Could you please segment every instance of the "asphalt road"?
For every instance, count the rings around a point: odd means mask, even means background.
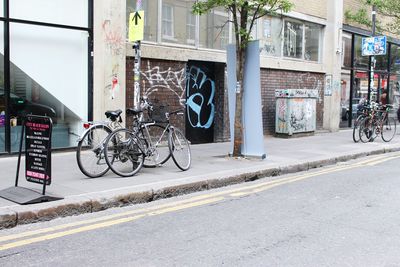
[[[400,153],[391,153],[361,159],[326,168],[253,182],[192,195],[123,208],[18,227],[0,232],[0,266],[234,266],[400,266],[400,163]]]

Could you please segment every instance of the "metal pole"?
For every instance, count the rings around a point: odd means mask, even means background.
[[[371,56],[370,59],[370,78],[368,94],[368,100],[370,103],[371,99],[371,92],[372,88],[374,85],[374,70],[376,61],[374,56]],[[375,34],[376,28],[376,7],[374,4],[372,7],[372,37],[374,37],[376,33]]]
[[[133,100],[134,108],[139,108],[140,98],[140,93],[141,95],[140,88],[140,62],[141,54],[140,41],[137,41],[133,46],[134,51],[135,49],[134,66],[134,70],[133,68],[134,76],[134,98]],[[136,3],[136,11],[137,11],[141,10],[142,6],[142,0],[137,0]]]
[[[140,60],[141,56],[140,47],[140,41],[138,41],[133,45],[134,51],[135,49],[134,66],[134,70],[133,68],[134,76],[134,99],[133,104],[134,102],[134,108],[139,108],[140,98],[140,93],[141,95],[140,88]]]

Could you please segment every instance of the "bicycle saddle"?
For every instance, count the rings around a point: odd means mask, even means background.
[[[117,109],[119,110],[110,111],[106,111],[105,113],[106,117],[111,119],[113,121],[117,120],[115,119],[117,118],[121,115],[122,111],[123,110]]]
[[[143,109],[128,108],[126,111],[126,114],[129,115],[137,115],[143,112]]]

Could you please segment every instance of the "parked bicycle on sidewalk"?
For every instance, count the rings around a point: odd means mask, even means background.
[[[104,145],[109,134],[114,130],[122,127],[122,117],[121,119],[122,110],[106,111],[105,114],[108,120],[99,122],[85,122],[82,126],[86,129],[78,140],[78,144],[76,154],[77,163],[82,173],[91,178],[99,177],[105,174],[109,169],[104,157]]]
[[[388,104],[384,105],[375,104],[372,108],[371,112],[360,122],[359,126],[359,130],[360,140],[364,143],[373,141],[380,135],[383,141],[388,142],[392,140],[396,132],[396,119],[390,116],[390,112],[394,106]]]
[[[147,98],[141,98],[141,108],[137,109],[127,109],[127,116],[133,117],[133,125],[129,128],[124,128],[118,129],[112,132],[107,139],[104,152],[106,162],[112,171],[118,175],[126,177],[135,175],[143,166],[152,167],[158,166],[165,163],[171,156],[177,167],[184,171],[189,169],[191,164],[191,157],[190,146],[188,141],[180,130],[170,124],[170,116],[175,115],[184,114],[182,109],[171,112],[166,112],[163,107],[154,108],[152,104],[147,101]],[[149,120],[143,120],[145,110],[149,116]],[[156,121],[155,115],[159,115]]]

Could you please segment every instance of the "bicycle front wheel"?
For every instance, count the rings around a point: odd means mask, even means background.
[[[144,159],[144,155],[137,141],[135,133],[127,129],[122,128],[112,132],[109,136],[106,142],[104,151],[105,155],[105,159],[108,165],[113,172],[118,175],[124,177],[129,177],[134,175],[140,170],[143,165]]]
[[[94,125],[87,131],[78,143],[76,154],[77,164],[82,173],[91,178],[99,177],[105,174],[109,169],[104,157],[104,145],[106,140],[108,136],[111,132],[110,128],[104,125]]]
[[[357,143],[358,142],[360,141],[359,128],[360,123],[363,119],[366,116],[362,115],[359,115],[355,121],[354,120],[353,131],[353,141]]]
[[[371,118],[367,117],[360,122],[359,127],[359,134],[360,140],[364,143],[366,143],[372,140],[373,140],[373,138],[375,126]]]
[[[170,130],[168,140],[169,149],[173,160],[177,167],[183,171],[185,171],[189,169],[191,164],[191,155],[190,146],[188,141],[180,130],[171,127]]]
[[[381,134],[381,136],[383,141],[388,142],[392,140],[396,132],[396,120],[393,118],[386,117],[382,123]]]
[[[169,130],[163,126],[154,124],[155,125],[147,125],[143,130],[145,136],[147,136],[146,141],[147,139],[149,151],[148,155],[146,155],[144,163],[144,167],[155,167],[165,163],[171,156],[168,144],[168,134]]]

